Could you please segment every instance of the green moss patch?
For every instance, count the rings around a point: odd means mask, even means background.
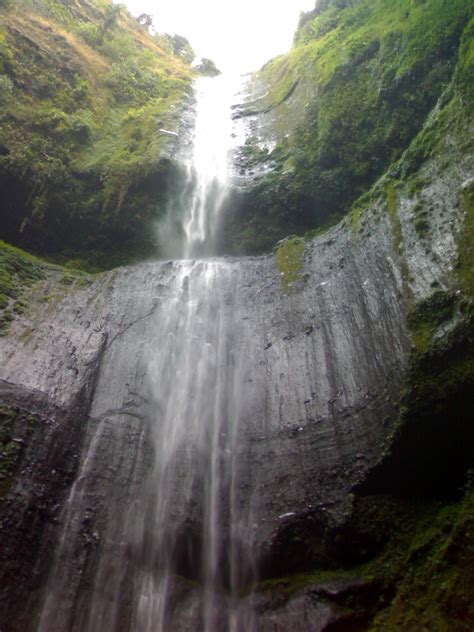
[[[303,239],[298,237],[288,237],[277,245],[275,252],[275,258],[277,269],[280,271],[282,283],[282,292],[289,293],[292,289],[294,284],[300,277],[303,266],[303,259],[305,244]]]
[[[394,596],[387,605],[374,619],[368,630],[373,631],[405,630],[414,632],[420,630],[438,630],[442,632],[471,629],[474,618],[474,606],[472,600],[474,589],[474,495],[471,489],[461,501],[448,505],[427,506],[420,503],[412,506],[409,514],[405,511],[399,518],[394,537],[379,560],[380,564],[374,572],[386,570],[396,576]],[[384,526],[393,533],[393,524]]]
[[[459,306],[456,296],[452,293],[440,290],[436,290],[427,298],[416,305],[408,314],[408,323],[412,331],[415,344],[418,351],[425,351],[433,341],[433,337],[440,326],[447,323],[453,319],[462,306]]]
[[[464,630],[473,621],[474,611],[471,597],[474,587],[474,494],[469,481],[460,499],[450,502],[422,499],[409,499],[387,494],[356,496],[351,514],[344,526],[328,531],[325,536],[334,554],[332,567],[275,578],[258,583],[254,590],[267,596],[267,610],[277,610],[302,591],[332,605],[343,617],[337,629],[348,629],[361,631],[404,630],[416,632],[421,629],[449,631],[453,629]]]
[[[6,335],[9,331],[11,324],[16,317],[25,313],[33,296],[35,287],[40,288],[47,279],[53,277],[55,281],[49,291],[54,292],[54,287],[69,287],[73,285],[79,287],[90,283],[90,277],[85,273],[75,270],[69,270],[48,263],[19,249],[0,241],[0,336]],[[49,300],[50,292],[41,294],[44,300]]]
[[[46,277],[46,265],[36,258],[6,244],[0,241],[0,335],[5,335],[8,331],[11,323],[14,319],[16,314],[22,314],[26,308],[24,297],[26,290],[35,283],[42,280]]]

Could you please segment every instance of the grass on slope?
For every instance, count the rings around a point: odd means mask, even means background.
[[[253,155],[274,166],[273,170],[259,179],[244,198],[241,210],[242,229],[236,221],[230,241],[257,242],[268,250],[273,243],[261,243],[263,234],[275,240],[293,232],[301,234],[340,218],[358,197],[367,192],[388,167],[400,157],[423,127],[441,95],[453,79],[459,58],[461,36],[474,9],[463,0],[329,0],[303,19],[290,52],[269,62],[254,78],[255,84],[266,96],[248,105],[248,112],[256,110],[264,113],[263,126],[255,136]],[[277,143],[270,153],[258,153],[259,143]],[[463,63],[472,64],[463,56]]]
[[[166,38],[150,36],[124,9],[104,0],[63,4],[57,0],[20,0],[7,8],[0,8],[0,99],[2,110],[2,124],[0,134],[0,192],[4,201],[2,235],[7,240],[41,253],[68,252],[107,252],[112,263],[136,251],[151,249],[151,242],[142,241],[156,212],[164,186],[159,164],[171,151],[173,137],[158,131],[163,128],[176,131],[180,121],[180,109],[188,98],[192,73],[187,62],[173,52]],[[158,174],[149,196],[137,196],[133,188],[151,175]]]

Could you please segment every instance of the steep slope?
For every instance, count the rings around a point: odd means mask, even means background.
[[[42,271],[25,308],[1,343],[2,481],[0,507],[2,549],[0,611],[5,632],[37,630],[40,615],[46,629],[84,630],[99,612],[108,629],[132,630],[143,575],[159,573],[146,534],[137,536],[136,525],[147,524],[153,441],[152,423],[156,410],[153,379],[162,382],[162,373],[150,378],[150,359],[160,355],[160,333],[168,316],[175,323],[178,303],[186,321],[199,329],[205,349],[219,349],[222,365],[228,368],[224,400],[240,407],[240,425],[234,437],[233,497],[227,488],[219,489],[215,507],[227,507],[230,497],[239,518],[239,559],[257,564],[257,586],[240,586],[237,596],[225,586],[216,598],[215,608],[224,621],[231,603],[240,618],[252,613],[253,623],[240,629],[310,632],[360,630],[468,630],[472,628],[473,552],[472,528],[473,408],[473,220],[472,95],[473,21],[465,30],[454,79],[411,147],[344,220],[323,235],[305,242],[286,241],[284,256],[210,262],[152,263],[98,275],[91,286],[73,277],[59,294],[51,293],[54,271]],[[184,502],[177,485],[172,540],[186,555],[178,560],[170,598],[172,627],[185,630],[202,629],[204,596],[198,564],[203,554],[204,487],[193,488],[189,502]],[[193,292],[206,282],[214,317],[189,318],[187,310],[209,310],[209,304]],[[229,464],[224,454],[211,458],[209,441],[203,441],[204,463]],[[171,338],[189,350],[197,340],[178,329]],[[225,561],[229,548],[225,528],[219,547]],[[61,610],[41,609],[45,593]],[[219,346],[212,336],[221,329],[227,333]],[[178,458],[178,479],[189,471]]]
[[[158,577],[160,565],[147,530],[136,530],[153,512],[153,426],[160,409],[155,397],[165,371],[152,372],[149,365],[162,355],[164,323],[172,323],[168,340],[193,358],[190,373],[198,375],[203,360],[228,371],[214,386],[227,407],[214,443],[204,436],[197,459],[201,475],[232,466],[231,487],[216,485],[215,507],[223,508],[222,540],[216,544],[226,575],[230,549],[255,572],[241,575],[237,593],[225,581],[214,605],[223,622],[230,609],[244,631],[273,632],[472,630],[474,579],[473,503],[474,405],[474,146],[474,22],[472,18],[464,24],[448,82],[408,144],[338,224],[309,240],[287,239],[273,256],[204,262],[151,263],[89,277],[63,271],[6,247],[1,280],[10,331],[0,341],[1,450],[0,455],[0,625],[5,632],[37,631],[40,616],[45,630],[91,631],[99,613],[106,629],[132,631],[138,603],[147,603],[143,577]],[[200,564],[205,548],[205,484],[190,488],[185,503],[178,483],[170,502],[175,522],[168,541],[185,553],[175,560],[169,629],[204,630],[202,604],[205,600]],[[177,481],[189,474],[193,451],[176,462]],[[305,24],[315,24],[336,2],[324,2]],[[415,12],[456,5],[411,2]],[[226,424],[235,406],[239,415],[232,440]],[[238,518],[231,541],[227,530],[232,510]],[[266,135],[279,130],[276,118],[267,120]],[[344,9],[355,11],[369,4],[361,0]],[[296,89],[277,109],[289,107]],[[52,595],[50,610],[42,608],[47,594]],[[191,387],[191,402],[203,392]],[[197,335],[184,336],[185,324]],[[177,393],[171,405],[183,404]],[[201,341],[204,355],[194,354]],[[204,400],[206,414],[214,407]]]
[[[189,107],[191,76],[189,63],[193,56],[184,38],[180,48],[172,38],[148,36],[148,30],[110,0],[79,0],[67,3],[19,0],[0,5],[0,103],[1,107],[0,158],[1,237],[7,241],[45,255],[75,260],[75,265],[108,265],[154,252],[152,224],[159,214],[172,168],[169,161],[175,150],[178,135],[186,126],[183,108]]]
[[[398,262],[402,295],[412,346],[398,404],[398,419],[386,434],[378,465],[369,472],[363,483],[354,485],[351,508],[341,526],[322,526],[310,516],[280,530],[276,537],[278,566],[261,586],[267,597],[259,602],[270,629],[279,622],[305,621],[309,612],[327,619],[314,630],[469,630],[474,620],[472,604],[474,555],[472,489],[474,442],[474,284],[474,239],[473,226],[474,178],[473,109],[474,19],[470,19],[463,31],[454,75],[422,129],[401,157],[364,197],[356,202],[349,217],[340,223],[370,250],[380,243],[380,221],[392,235],[393,254]],[[318,551],[317,563],[308,563],[308,551]],[[443,260],[447,266],[442,274],[431,275]],[[338,614],[334,618],[323,606],[333,605]],[[278,578],[289,567],[293,572]]]
[[[257,630],[419,630],[421,620],[427,629],[468,630],[472,622],[472,493],[466,474],[472,464],[473,426],[472,241],[466,239],[472,220],[472,160],[463,153],[465,125],[446,137],[442,110],[418,139],[438,137],[440,150],[423,162],[407,183],[393,175],[382,179],[358,212],[295,252],[294,271],[278,267],[274,257],[202,262],[152,263],[102,274],[93,279],[54,280],[55,270],[42,270],[8,336],[1,340],[2,458],[0,512],[2,543],[0,615],[5,632],[36,631],[45,593],[61,608],[44,614],[47,629],[85,630],[99,611],[108,629],[131,630],[143,574],[159,572],[150,550],[151,540],[135,532],[147,519],[153,480],[153,422],[160,409],[153,397],[164,376],[150,371],[150,363],[163,352],[161,334],[167,318],[191,323],[200,336],[185,336],[179,326],[171,338],[194,358],[190,371],[198,373],[202,356],[189,353],[199,342],[220,352],[218,365],[230,372],[222,384],[224,400],[238,406],[240,425],[234,429],[233,511],[239,514],[240,559],[258,562],[258,586],[240,586],[238,611],[255,613]],[[176,629],[201,630],[203,593],[198,563],[203,553],[204,487],[195,487],[186,503],[177,485],[172,541],[188,552],[178,563],[171,601]],[[420,199],[431,208],[422,239],[416,229],[416,206]],[[216,607],[223,617],[232,601],[224,588]],[[226,506],[231,497],[226,487],[219,491],[218,507]],[[204,440],[202,464],[209,464],[210,442]],[[178,458],[178,479],[189,471]],[[207,301],[195,290],[208,283]],[[451,114],[457,116],[458,97],[453,98]],[[219,468],[230,462],[218,453]],[[226,561],[228,542],[219,543]],[[443,157],[449,144],[449,164]],[[223,329],[224,339],[212,337]]]
[[[267,250],[286,234],[303,233],[335,221],[347,212],[354,200],[368,190],[393,161],[397,160],[423,126],[441,94],[453,77],[462,33],[473,7],[464,0],[402,1],[378,0],[337,1],[318,2],[314,11],[303,16],[291,52],[269,62],[253,77],[248,100],[233,113],[248,137],[235,158],[237,183],[243,184],[244,192],[235,197],[224,242],[235,253]]]

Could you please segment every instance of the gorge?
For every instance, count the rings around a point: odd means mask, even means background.
[[[159,58],[181,73],[162,98],[151,92],[115,104],[112,117],[100,101],[112,84],[92,84],[89,108],[102,122],[85,145],[77,142],[70,118],[87,114],[55,111],[54,123],[29,122],[25,102],[37,96],[38,85],[24,75],[24,17],[11,7],[0,8],[3,73],[22,97],[20,115],[5,100],[0,162],[3,238],[54,263],[5,244],[1,246],[0,485],[0,632],[306,632],[370,630],[471,630],[474,621],[473,400],[473,177],[472,130],[474,9],[465,2],[401,0],[395,9],[388,0],[324,1],[301,19],[292,52],[269,63],[240,89],[224,77],[198,79],[194,98],[189,90],[190,70],[170,50]],[[43,3],[31,9],[29,42],[43,71],[49,52],[45,20],[61,32],[60,48],[79,41],[58,7],[94,26],[105,10],[99,2]],[[80,51],[98,66],[128,28],[143,48],[145,35],[125,14],[104,40]],[[38,162],[22,171],[25,149],[15,129],[20,118],[32,157],[41,137],[44,164],[57,166],[41,181]],[[380,69],[385,73],[375,89],[376,114],[369,91],[359,106],[345,104],[345,87],[359,98]],[[52,147],[59,137],[76,156],[60,168]],[[58,192],[65,183],[82,196],[76,205]],[[420,27],[433,48],[414,54]],[[326,84],[312,75],[326,54]],[[387,51],[397,49],[396,68],[385,68]],[[54,243],[59,216],[66,243]],[[106,152],[119,146],[130,162]],[[343,55],[333,59],[342,39]]]

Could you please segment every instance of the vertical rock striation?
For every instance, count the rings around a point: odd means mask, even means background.
[[[343,224],[306,246],[301,276],[285,294],[273,257],[152,263],[100,275],[91,287],[70,292],[58,306],[37,306],[34,330],[26,320],[15,322],[11,336],[2,340],[2,400],[15,412],[20,429],[23,411],[32,416],[34,429],[27,438],[2,504],[3,577],[20,577],[2,592],[2,629],[7,632],[48,631],[142,630],[161,629],[227,630],[234,625],[255,625],[255,602],[237,600],[243,586],[259,576],[309,568],[321,555],[287,547],[285,533],[303,521],[315,533],[320,523],[340,524],[350,504],[351,490],[378,461],[397,414],[398,394],[410,346],[405,317],[404,279],[388,218],[375,209],[365,228],[371,233],[362,240]],[[447,250],[436,266],[417,256],[416,265],[424,271],[414,291],[428,293],[431,282],[446,273],[450,254]],[[158,602],[160,596],[166,596],[166,608]]]

